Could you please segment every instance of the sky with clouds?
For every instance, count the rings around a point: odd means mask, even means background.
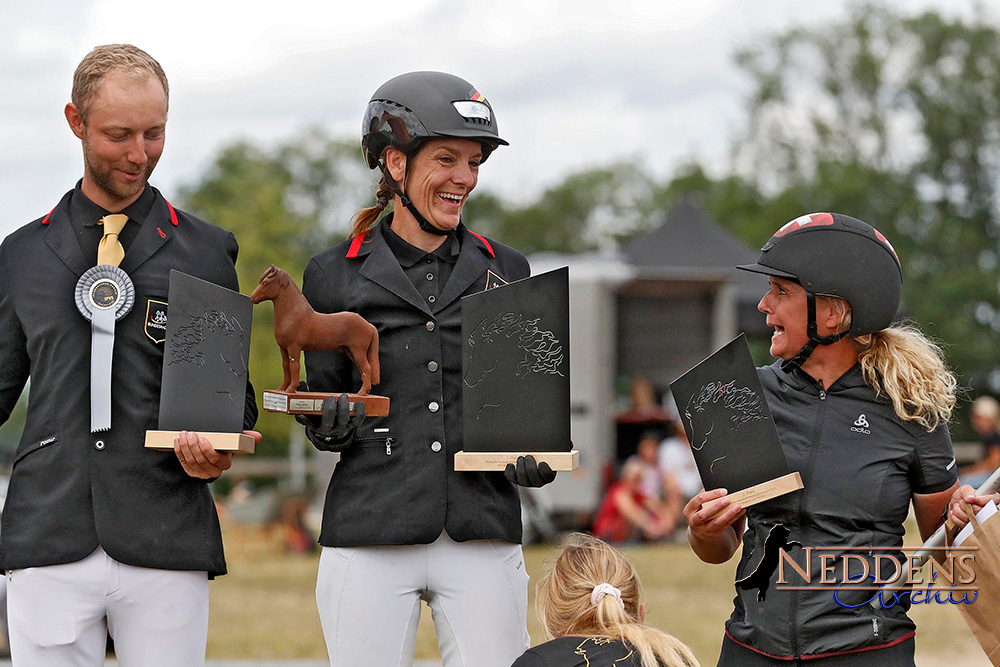
[[[661,177],[689,157],[721,162],[733,135],[741,129],[748,83],[733,64],[733,53],[776,31],[798,24],[819,25],[845,15],[848,0],[807,3],[796,0],[516,0],[485,3],[448,0],[283,0],[174,0],[154,3],[129,0],[4,0],[0,10],[0,237],[48,211],[82,174],[82,153],[63,116],[76,63],[96,44],[134,42],[159,60],[170,79],[171,97],[166,149],[152,180],[169,199],[179,185],[196,182],[221,146],[244,138],[270,146],[310,127],[321,127],[336,136],[358,140],[364,107],[377,86],[401,72],[426,69],[447,71],[469,80],[489,99],[496,112],[500,133],[512,146],[495,152],[481,175],[480,185],[517,199],[531,198],[569,173],[623,159],[639,159]],[[929,8],[948,14],[971,14],[972,0],[890,0],[891,5],[908,12]]]

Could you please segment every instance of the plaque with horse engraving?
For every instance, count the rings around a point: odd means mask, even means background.
[[[516,454],[532,453],[538,460],[549,460],[553,469],[570,469],[552,465],[559,457],[545,458],[544,453],[570,453],[569,322],[568,269],[564,267],[544,274],[488,289],[481,293],[465,297],[462,301],[464,454],[479,453],[513,453],[513,457],[501,457],[503,461],[516,460]],[[487,462],[484,458],[485,465],[496,466],[500,463]]]
[[[671,390],[705,489],[726,488],[732,502],[747,506],[802,488],[799,473],[790,471],[744,335],[743,333],[670,384]]]
[[[252,305],[248,296],[172,269],[169,290],[169,314],[166,326],[159,418],[159,429],[165,431],[189,430],[203,432],[242,433],[247,386]]]

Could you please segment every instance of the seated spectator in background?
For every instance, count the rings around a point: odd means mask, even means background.
[[[512,667],[576,667],[613,665],[617,667],[698,667],[698,662],[688,647],[672,636],[644,624],[641,584],[634,566],[622,553],[600,540],[588,535],[577,533],[567,537],[551,569],[542,579],[536,588],[536,612],[550,641],[530,649],[514,662]]]
[[[637,539],[657,540],[668,536],[673,530],[676,524],[676,520],[664,505],[656,499],[648,497],[641,489],[644,468],[642,464],[634,460],[629,460],[623,467],[620,480],[611,484],[602,502],[593,527],[594,534],[607,541],[617,543]]]
[[[973,464],[962,469],[960,475],[962,483],[977,488],[1000,466],[1000,403],[991,396],[984,395],[977,398],[973,403],[970,417],[972,426],[981,437],[983,445],[983,451],[980,460]]]
[[[663,477],[658,461],[658,454],[660,439],[659,433],[655,431],[646,431],[641,435],[637,448],[637,453],[628,458],[625,462],[634,461],[642,467],[642,477],[640,483],[640,488],[647,497],[659,501],[664,500],[666,496]]]
[[[671,426],[673,434],[660,443],[658,453],[658,466],[667,486],[673,485],[677,488],[684,504],[702,490],[702,481],[685,432],[682,426],[674,421]]]

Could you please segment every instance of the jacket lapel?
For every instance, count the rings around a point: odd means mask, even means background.
[[[458,298],[478,279],[484,276],[491,265],[490,259],[486,255],[477,245],[472,237],[463,228],[462,232],[463,236],[460,255],[451,275],[442,293],[434,305],[435,312],[439,311]],[[484,282],[483,289],[487,286]]]
[[[44,240],[53,251],[70,269],[77,276],[81,275],[96,262],[96,257],[88,261],[84,256],[74,232],[70,217],[70,208],[69,203],[73,191],[69,191],[62,199],[56,207],[44,221]]]
[[[130,274],[159,250],[170,240],[174,232],[174,227],[171,223],[169,211],[165,199],[156,190],[156,200],[147,218],[141,226],[138,234],[126,252],[120,267],[126,272]]]
[[[379,228],[374,228],[371,233],[373,237],[368,255],[360,270],[360,274],[378,284],[429,315],[433,315],[427,304],[407,277],[395,256],[386,243]]]

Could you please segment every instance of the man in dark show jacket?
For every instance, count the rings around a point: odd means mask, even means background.
[[[97,47],[78,65],[66,118],[82,144],[85,164],[84,178],[47,214],[6,237],[0,249],[0,421],[7,420],[27,379],[31,379],[27,421],[15,457],[0,534],[0,564],[8,573],[11,647],[15,666],[103,665],[107,633],[113,637],[120,665],[150,667],[204,665],[208,614],[208,578],[226,573],[218,516],[207,483],[231,466],[231,454],[215,452],[206,438],[183,431],[172,453],[144,449],[144,431],[157,428],[169,271],[175,269],[238,291],[235,264],[238,248],[234,235],[172,207],[147,180],[163,149],[169,87],[161,67],[148,54],[127,44]],[[114,326],[111,429],[91,433],[91,324],[77,309],[74,290],[81,275],[95,264],[103,233],[99,220],[110,213],[124,213],[129,219],[118,236],[125,253],[120,265],[135,285],[135,304]],[[248,380],[243,427],[252,428],[258,412]]]

